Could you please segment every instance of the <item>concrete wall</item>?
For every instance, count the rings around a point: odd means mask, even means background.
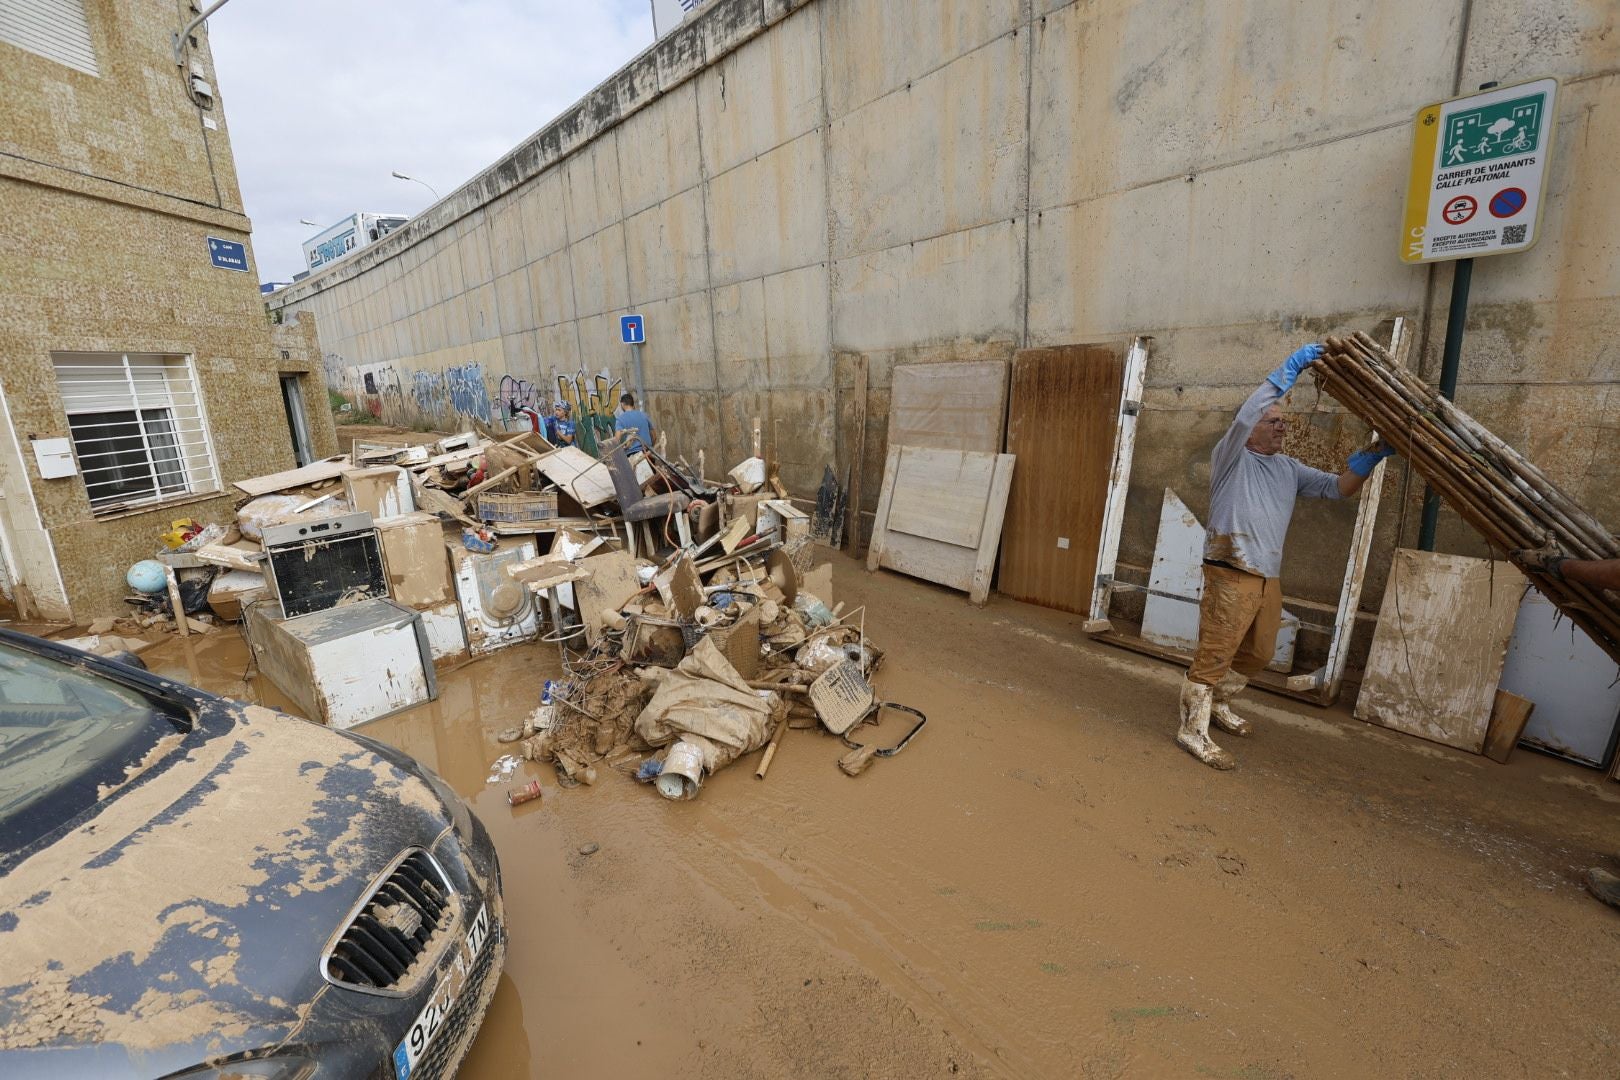
[[[251,261],[248,273],[216,268],[209,260],[208,237],[248,242],[250,223],[243,214],[221,103],[205,113],[189,100],[171,54],[171,34],[181,27],[186,6],[167,0],[90,0],[86,7],[100,74],[88,75],[10,45],[0,44],[0,299],[0,518],[4,556],[25,618],[82,620],[125,610],[124,570],[153,553],[172,518],[233,521],[232,481],[293,466],[277,375],[280,369]],[[69,434],[51,360],[52,351],[177,353],[194,357],[221,482],[218,490],[185,496],[151,508],[98,517],[92,513],[82,477],[41,480],[28,441]],[[332,421],[318,380],[311,378],[311,429],[323,446],[335,446]],[[204,29],[193,55],[217,88]]]
[[[1128,563],[1150,560],[1162,488],[1172,486],[1202,515],[1207,499],[1207,455],[1238,402],[1296,344],[1327,332],[1376,328],[1396,314],[1415,320],[1423,369],[1437,369],[1451,269],[1403,266],[1396,252],[1412,117],[1419,106],[1494,79],[1507,83],[1553,74],[1563,82],[1542,239],[1532,252],[1479,263],[1462,370],[1461,403],[1526,450],[1607,521],[1620,521],[1620,492],[1606,480],[1619,416],[1620,218],[1610,207],[1620,139],[1620,32],[1609,0],[1436,0],[1269,0],[1227,4],[1168,0],[944,0],[906,5],[857,0],[717,0],[501,162],[388,239],[277,295],[276,304],[314,312],[330,377],[351,391],[361,368],[388,369],[405,403],[418,373],[453,370],[494,390],[503,374],[544,385],[552,372],[604,367],[628,376],[616,318],[633,309],[647,316],[646,375],[653,413],[680,452],[729,462],[746,454],[749,416],[777,431],[787,484],[807,495],[847,443],[836,427],[839,358],[864,355],[871,367],[863,493],[871,510],[879,487],[891,370],[896,363],[1011,356],[1019,347],[1155,337],[1123,552]],[[1336,598],[1353,506],[1304,507],[1296,523],[1284,578],[1289,592],[1325,604]],[[1336,466],[1361,429],[1308,388],[1294,394],[1301,454]],[[1392,483],[1382,520],[1385,552],[1404,516],[1410,543],[1417,516]],[[1447,514],[1441,540],[1455,551],[1484,552],[1476,538]],[[1383,582],[1375,571],[1366,601],[1375,611]]]

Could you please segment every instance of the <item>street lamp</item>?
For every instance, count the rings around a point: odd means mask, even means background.
[[[395,178],[420,184],[429,190],[433,195],[436,202],[441,198],[434,188],[421,179],[401,173],[402,172],[394,171],[390,174]]]

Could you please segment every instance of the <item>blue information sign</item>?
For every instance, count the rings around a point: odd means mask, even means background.
[[[621,341],[625,344],[642,344],[645,340],[645,327],[643,318],[638,314],[621,316]]]
[[[245,245],[239,242],[209,236],[207,240],[212,264],[216,267],[248,273],[249,269]]]

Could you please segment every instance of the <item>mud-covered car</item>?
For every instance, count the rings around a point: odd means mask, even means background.
[[[497,984],[506,949],[499,871],[493,846],[481,823],[442,781],[404,754],[366,738],[206,694],[154,675],[20,634],[0,630],[0,1077],[73,1077],[390,1078],[450,1076],[471,1044]]]

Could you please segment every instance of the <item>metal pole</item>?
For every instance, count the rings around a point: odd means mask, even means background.
[[[635,343],[630,345],[632,361],[632,368],[636,391],[637,408],[646,409],[646,396],[645,391],[642,358],[642,347],[640,343]]]
[[[1474,262],[1474,258],[1463,258],[1455,261],[1439,385],[1439,392],[1448,399],[1454,401]],[[1440,500],[1432,488],[1426,486],[1417,549],[1424,551],[1434,551]],[[1499,85],[1495,80],[1480,84],[1479,91],[1487,90]]]
[[[185,26],[181,31],[173,36],[173,51],[175,64],[183,66],[185,47],[191,33],[215,12],[230,0],[218,0],[205,9]]]
[[[1449,400],[1454,400],[1460,362],[1461,344],[1464,332],[1474,259],[1466,258],[1455,261],[1454,279],[1451,293],[1439,386],[1439,392]],[[1434,551],[1440,499],[1432,489],[1426,487],[1417,548],[1423,551]]]

